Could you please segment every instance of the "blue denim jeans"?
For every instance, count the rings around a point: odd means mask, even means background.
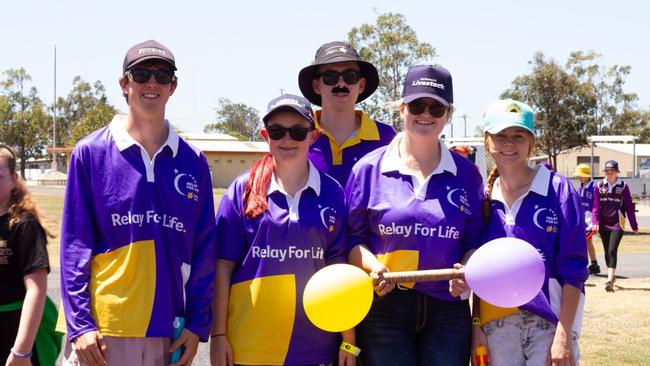
[[[556,325],[528,311],[519,312],[487,323],[482,327],[487,336],[491,366],[508,366],[545,365],[551,345],[553,341],[556,329]],[[573,352],[577,366],[579,359],[579,349],[577,335],[573,333]]]
[[[396,287],[392,292],[383,297],[376,296],[369,313],[356,329],[357,342],[362,351],[360,355],[360,364],[364,366],[412,366],[424,365],[465,366],[469,365],[471,337],[471,320],[468,300],[451,302],[439,300],[414,290],[403,290]]]

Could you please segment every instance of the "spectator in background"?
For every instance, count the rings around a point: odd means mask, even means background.
[[[610,292],[614,291],[615,274],[617,266],[617,252],[624,233],[625,221],[626,217],[630,222],[630,226],[636,234],[638,229],[634,206],[628,185],[618,177],[619,175],[618,163],[614,160],[610,160],[605,163],[604,173],[605,177],[594,186],[593,217],[593,230],[599,232],[603,245],[606,264],[608,268],[607,279],[605,286],[606,291]]]
[[[56,307],[46,298],[47,278],[50,268],[46,245],[49,232],[41,225],[41,219],[26,185],[18,176],[16,170],[16,155],[10,147],[0,144],[0,325],[0,363],[7,366],[28,365],[53,366],[61,347],[61,335],[54,334],[54,324],[56,317]],[[43,342],[49,342],[49,347]],[[51,323],[45,324],[48,319]]]
[[[589,165],[585,164],[580,164],[576,166],[574,174],[578,179],[580,183],[578,190],[581,200],[582,206],[585,212],[585,220],[588,256],[590,260],[590,264],[588,267],[589,273],[595,275],[601,272],[597,259],[592,239],[595,232],[592,228],[592,212],[594,201],[594,183],[591,179],[591,173]]]

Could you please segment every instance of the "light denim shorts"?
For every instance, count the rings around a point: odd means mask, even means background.
[[[482,327],[488,339],[488,345],[491,362],[490,366],[532,366],[545,365],[551,345],[553,341],[556,329],[556,325],[528,311],[519,312],[487,323]],[[579,359],[579,347],[577,334],[573,331],[573,352],[577,366]]]

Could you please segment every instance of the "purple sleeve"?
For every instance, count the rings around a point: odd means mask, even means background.
[[[476,170],[473,164],[470,172],[467,172],[471,183],[466,187],[469,187],[468,194],[472,209],[470,217],[467,221],[467,225],[463,234],[463,254],[469,250],[476,249],[482,245],[484,224],[483,219],[483,211],[484,189],[481,176],[477,169]],[[462,176],[466,172],[460,172]]]
[[[216,246],[215,237],[214,204],[212,192],[212,187],[209,169],[205,158],[202,154],[202,171],[200,183],[200,192],[205,196],[199,200],[198,219],[194,237],[190,276],[185,288],[187,299],[185,312],[186,328],[198,335],[202,342],[207,342],[212,320],[211,304],[214,294],[214,281],[216,269]]]
[[[581,205],[580,198],[576,191],[571,187],[569,182],[565,180],[559,186],[560,203],[560,232],[558,236],[558,241],[555,266],[557,278],[561,285],[568,284],[582,290],[585,282],[588,276],[587,267],[588,262],[587,257],[587,247],[585,234],[585,228],[584,213]]]
[[[345,198],[348,204],[348,221],[346,237],[347,252],[359,245],[368,245],[368,214],[367,210],[368,204],[368,191],[369,187],[365,187],[365,181],[363,176],[359,174],[359,169],[353,169],[345,188]],[[355,168],[359,168],[358,164]]]
[[[597,182],[593,186],[593,194],[592,215],[592,225],[599,225],[600,195],[600,194]]]
[[[622,209],[624,211],[633,231],[638,231],[638,224],[636,219],[636,215],[634,209],[634,205],[632,201],[631,195],[628,184],[625,184],[623,192]]]
[[[89,173],[83,162],[83,150],[78,146],[71,155],[62,216],[61,238],[60,242],[61,294],[67,326],[68,338],[71,341],[83,334],[97,329],[96,323],[91,314],[91,301],[89,289],[90,277],[90,263],[93,253],[95,224],[93,218],[91,195],[92,190]]]
[[[232,261],[236,263],[241,263],[245,256],[246,237],[243,230],[244,218],[240,208],[241,201],[242,199],[238,187],[240,179],[238,177],[230,186],[226,192],[222,197],[217,211],[216,220],[216,235],[217,239],[216,256],[219,259],[223,259]]]

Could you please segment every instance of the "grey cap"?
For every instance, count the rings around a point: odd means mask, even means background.
[[[172,66],[173,70],[177,70],[173,53],[165,46],[154,40],[148,40],[131,47],[126,53],[123,64],[123,72],[125,72],[137,64],[147,60],[159,59],[166,62]]]

